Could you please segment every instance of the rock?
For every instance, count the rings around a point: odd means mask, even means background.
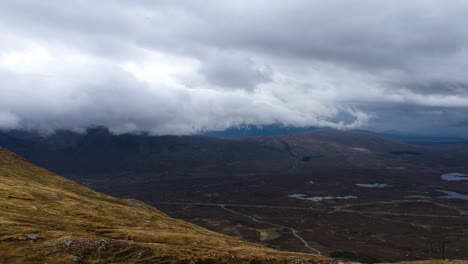
[[[61,242],[66,246],[68,247],[74,242],[72,240],[65,240]]]
[[[24,236],[34,242],[35,242],[39,239],[38,238],[36,235],[27,233],[27,234],[24,235]]]
[[[344,262],[340,260],[334,260],[330,263],[333,264],[344,264]]]
[[[79,255],[75,255],[77,256],[73,256],[73,261],[76,263],[81,263],[83,260],[84,259],[83,256]]]

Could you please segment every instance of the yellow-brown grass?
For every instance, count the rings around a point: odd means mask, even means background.
[[[0,147],[0,263],[72,263],[76,262],[91,263],[265,263],[328,263],[330,259],[323,257],[305,254],[278,251],[209,231],[189,223],[168,217],[156,209],[138,201],[118,199],[96,192],[29,163],[20,157]],[[26,234],[34,235],[28,238]]]

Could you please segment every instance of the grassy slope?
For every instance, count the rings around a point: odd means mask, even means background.
[[[198,263],[301,263],[305,261],[328,263],[329,259],[322,257],[304,254],[277,251],[212,232],[188,223],[170,218],[157,210],[140,202],[118,199],[98,193],[31,164],[20,157],[0,147],[0,263],[72,263],[76,260],[87,263],[104,263],[108,261],[115,263],[189,263],[194,259]],[[39,238],[34,242],[24,234],[33,234]]]

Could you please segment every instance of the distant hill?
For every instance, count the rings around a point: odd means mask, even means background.
[[[222,131],[207,131],[202,133],[202,135],[226,138],[241,137],[256,137],[275,136],[297,134],[319,130],[323,130],[323,128],[313,127],[296,127],[273,124],[274,125],[255,126],[251,125],[247,125],[235,127],[232,127]],[[418,144],[447,143],[468,141],[468,137],[441,135],[433,135],[421,134],[398,131],[384,131],[374,132],[363,130],[350,130],[354,132],[367,132],[377,134],[383,137],[401,142]]]
[[[242,241],[209,231],[189,223],[168,217],[154,208],[135,200],[122,200],[98,193],[31,164],[22,158],[5,149],[0,148],[0,252],[0,263],[230,263],[327,263],[331,260],[324,257],[305,254],[278,251]]]
[[[455,153],[447,154],[439,148],[408,144],[383,137],[375,133],[364,131],[343,131],[331,129],[323,129],[307,132],[284,135],[256,137],[242,137],[224,138],[205,136],[151,136],[143,134],[133,134],[113,135],[106,128],[96,127],[82,134],[68,131],[61,131],[45,137],[32,133],[20,131],[0,133],[0,145],[12,150],[39,165],[73,179],[88,178],[117,177],[149,177],[153,178],[182,177],[189,177],[198,175],[250,173],[287,173],[297,162],[302,164],[294,171],[301,171],[316,166],[368,167],[389,166],[396,162],[423,163],[431,164],[438,163],[457,162],[464,157]]]
[[[320,128],[312,127],[297,127],[277,125],[271,125],[257,126],[245,125],[247,126],[234,127],[221,131],[207,131],[202,134],[207,136],[224,137],[251,137],[268,136],[283,135],[300,133],[314,131],[312,130],[317,130]]]
[[[468,141],[467,137],[440,136],[427,136],[401,133],[393,132],[395,133],[387,132],[382,132],[378,134],[394,140],[397,140],[403,142],[417,144],[428,144],[449,143],[453,143],[464,142]]]

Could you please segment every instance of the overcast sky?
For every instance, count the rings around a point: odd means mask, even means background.
[[[468,1],[395,0],[381,1],[306,0],[192,1],[188,0],[148,1],[77,1],[47,0],[41,1],[1,0],[0,8],[0,129],[35,129],[46,132],[62,129],[82,130],[91,125],[99,124],[108,126],[115,133],[145,131],[155,134],[191,134],[209,130],[220,130],[244,124],[260,125],[273,124],[406,131],[427,134],[468,135]]]

